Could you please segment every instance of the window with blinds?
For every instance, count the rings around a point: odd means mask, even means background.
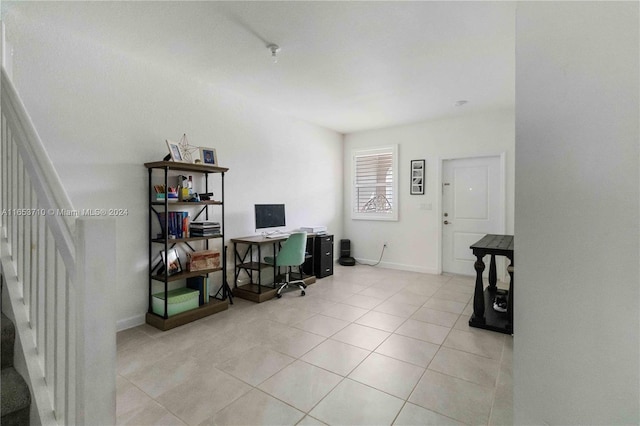
[[[353,199],[352,218],[359,219],[390,220],[397,220],[397,145],[382,148],[363,150],[357,150],[353,152],[353,164],[352,168],[353,178]]]

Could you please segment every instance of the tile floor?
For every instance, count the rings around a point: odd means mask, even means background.
[[[512,336],[468,327],[467,321],[472,311],[473,278],[457,276],[439,276],[363,266],[347,267],[336,265],[334,275],[310,285],[304,298],[296,291],[261,304],[236,299],[229,310],[167,332],[144,325],[118,333],[117,422],[124,425],[459,425],[512,425]]]

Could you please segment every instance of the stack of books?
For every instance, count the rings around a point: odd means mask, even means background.
[[[200,277],[195,277],[187,278],[186,282],[187,288],[191,289],[198,290],[199,294],[199,305],[201,305],[209,303],[208,282],[208,277],[198,276]]]
[[[190,223],[190,237],[210,237],[217,236],[221,235],[221,228],[219,222],[203,221],[195,221]]]
[[[168,238],[173,239],[179,239],[187,237],[187,231],[189,228],[189,213],[185,211],[173,211],[166,214],[163,212],[157,212],[158,219],[160,224],[161,231],[158,235],[158,238],[162,238],[167,220],[168,217]]]

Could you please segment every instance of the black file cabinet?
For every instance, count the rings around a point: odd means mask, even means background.
[[[333,259],[334,255],[333,242],[334,238],[333,235],[323,235],[321,236],[316,236],[314,240],[314,249],[313,253],[314,259],[314,275],[318,278],[322,278],[333,274]]]

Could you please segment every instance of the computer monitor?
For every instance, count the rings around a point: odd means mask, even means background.
[[[285,215],[285,204],[255,204],[255,223],[256,229],[272,228],[277,227],[282,227],[286,226]]]

